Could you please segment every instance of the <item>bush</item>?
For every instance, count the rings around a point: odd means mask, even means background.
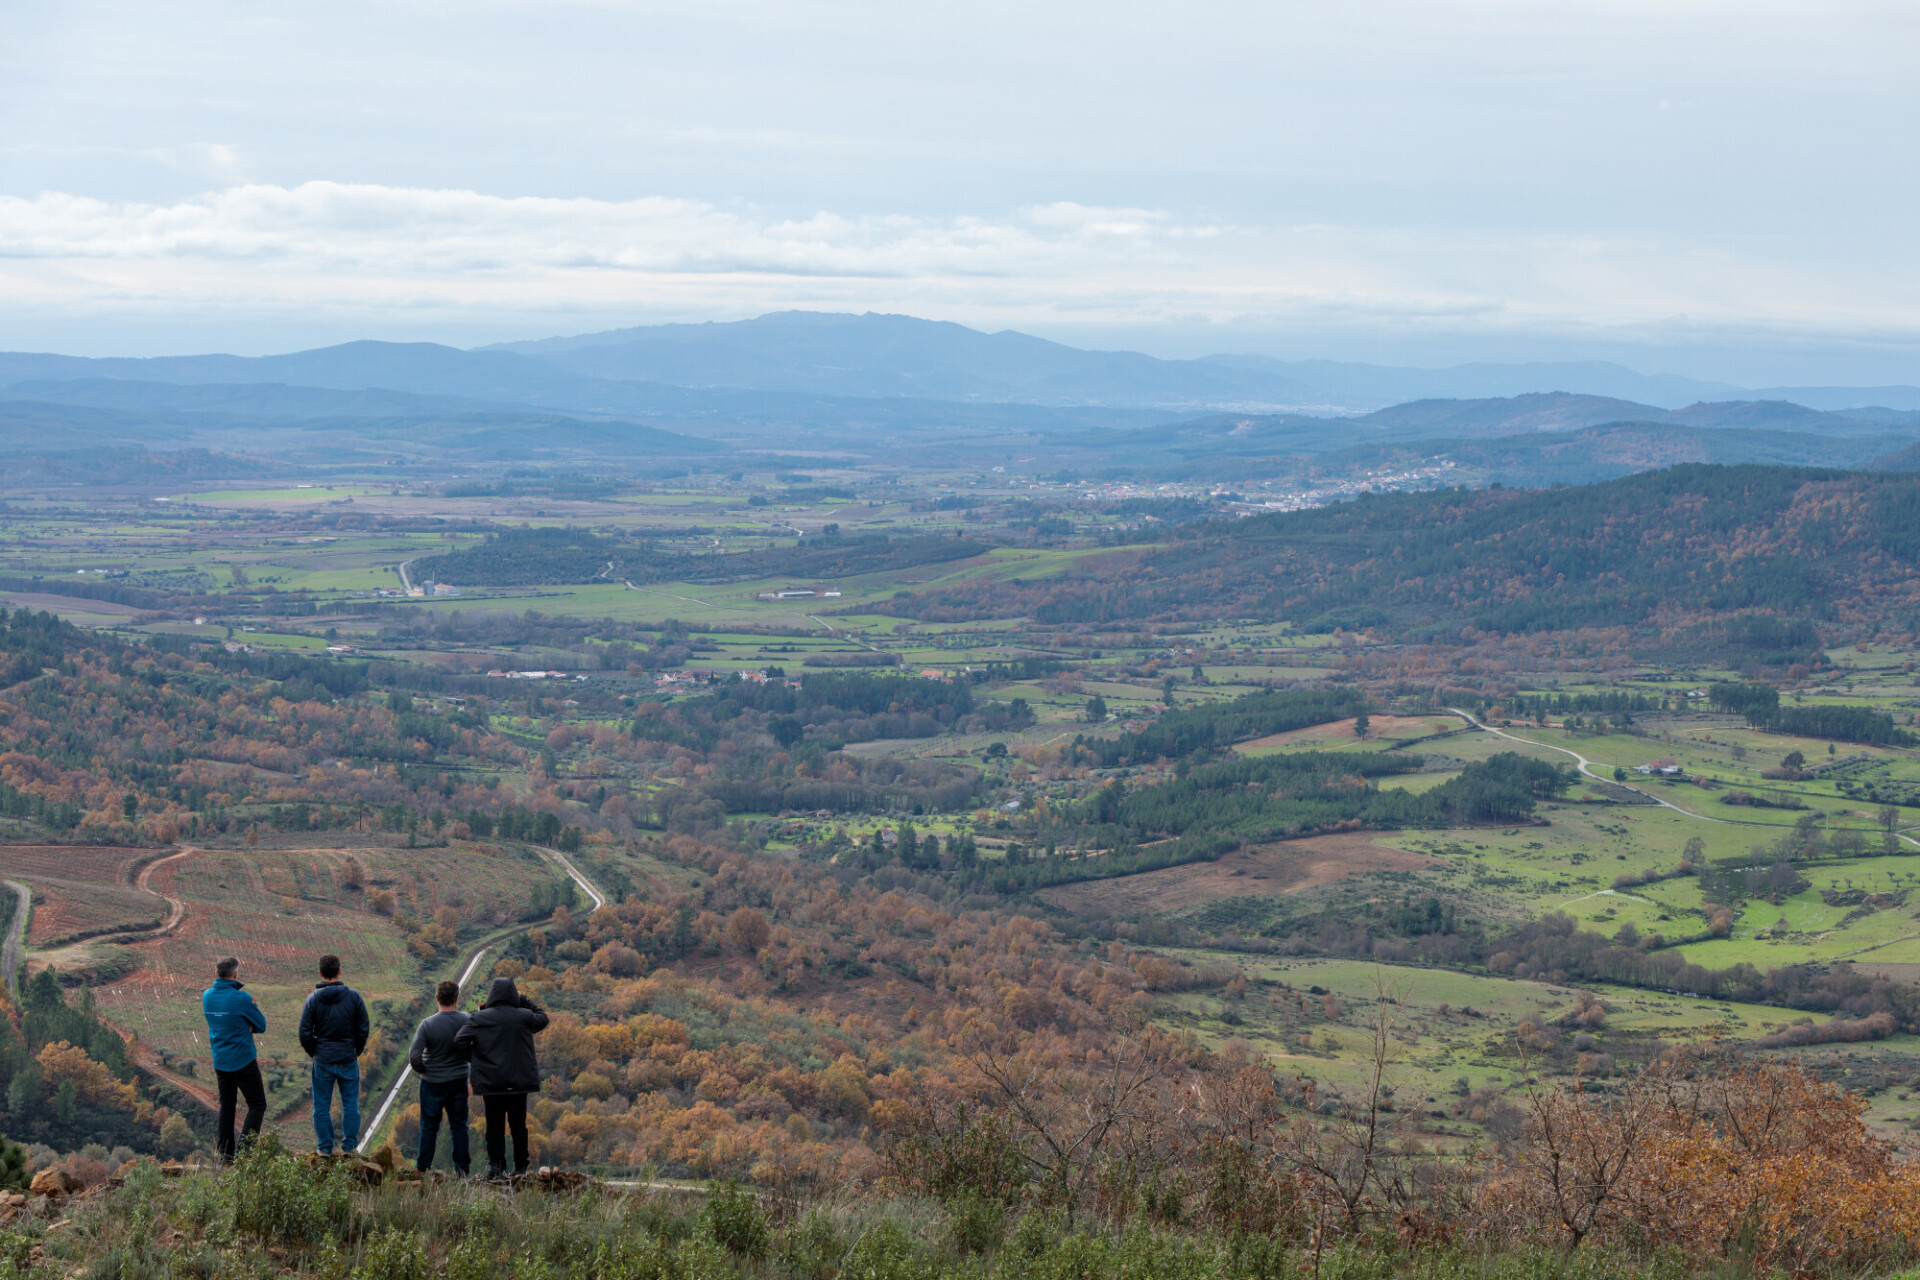
[[[849,1252],[840,1273],[841,1280],[929,1280],[936,1272],[936,1268],[909,1234],[897,1223],[889,1219],[881,1219],[866,1228]]]
[[[1000,1199],[983,1197],[970,1191],[952,1197],[947,1204],[949,1242],[954,1251],[964,1256],[990,1252],[1001,1244],[1006,1230],[1006,1206]]]
[[[162,1155],[173,1158],[181,1158],[191,1153],[197,1145],[198,1140],[190,1125],[178,1113],[169,1116],[161,1127],[159,1135],[159,1150]]]
[[[845,1245],[828,1215],[817,1209],[781,1234],[776,1252],[779,1272],[789,1280],[834,1280],[845,1251]]]
[[[0,1191],[25,1191],[29,1185],[31,1176],[27,1167],[27,1156],[24,1149],[0,1136]]]
[[[31,1264],[31,1254],[35,1241],[33,1237],[20,1230],[0,1229],[0,1277],[11,1280],[15,1277],[26,1277],[34,1274]]]
[[[351,1272],[351,1280],[430,1280],[433,1274],[423,1242],[417,1234],[389,1226],[372,1236],[365,1245],[360,1264]]]
[[[351,1222],[351,1175],[344,1163],[324,1162],[315,1167],[286,1154],[275,1134],[263,1133],[239,1158],[227,1183],[233,1197],[233,1225],[236,1232],[272,1244],[286,1245],[318,1243],[343,1233]]]
[[[766,1217],[754,1193],[731,1182],[714,1185],[711,1189],[705,1212],[715,1241],[733,1253],[756,1259],[765,1257],[770,1240]]]

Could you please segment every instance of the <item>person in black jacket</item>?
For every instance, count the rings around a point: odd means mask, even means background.
[[[332,1095],[336,1085],[341,1095],[342,1113],[340,1155],[351,1154],[356,1145],[359,1125],[360,1074],[358,1060],[370,1037],[370,1018],[362,996],[340,980],[340,958],[331,954],[320,957],[319,970],[321,980],[303,1005],[298,1034],[302,1048],[312,1059],[313,1121],[318,1151],[324,1155],[334,1154],[335,1132],[332,1120]]]
[[[423,1173],[431,1169],[435,1156],[439,1129],[444,1115],[450,1132],[453,1165],[457,1174],[466,1176],[470,1169],[468,1114],[468,1053],[454,1041],[470,1016],[458,1010],[461,994],[459,983],[443,979],[436,988],[437,1012],[419,1024],[409,1050],[409,1065],[421,1078],[419,1093],[421,1114],[416,1168]]]
[[[540,1087],[534,1035],[548,1026],[548,1015],[519,993],[511,978],[495,978],[485,1004],[458,1030],[453,1043],[469,1052],[469,1081],[472,1092],[482,1097],[485,1111],[489,1179],[504,1177],[507,1128],[512,1130],[516,1175],[527,1171],[531,1159],[526,1120],[528,1095]]]

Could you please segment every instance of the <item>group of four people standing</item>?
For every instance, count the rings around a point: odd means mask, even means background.
[[[423,1173],[433,1165],[441,1124],[449,1128],[454,1168],[462,1176],[469,1173],[468,1095],[480,1096],[484,1105],[489,1178],[505,1177],[507,1134],[514,1140],[514,1173],[525,1173],[530,1163],[526,1100],[540,1088],[534,1036],[548,1025],[547,1014],[520,993],[511,979],[497,978],[480,1010],[470,1015],[459,1010],[461,991],[457,982],[440,981],[435,992],[438,1011],[418,1025],[409,1050],[408,1063],[420,1077],[420,1134],[416,1165]],[[359,1130],[360,1058],[370,1037],[370,1022],[364,998],[342,980],[338,956],[320,957],[319,982],[302,1007],[299,1043],[311,1059],[313,1119],[317,1150],[323,1155],[352,1153]],[[227,956],[216,963],[216,982],[202,994],[219,1096],[217,1149],[224,1162],[234,1158],[237,1100],[244,1096],[248,1106],[241,1139],[250,1139],[262,1126],[267,1105],[253,1037],[266,1032],[266,1017],[239,980],[239,959]],[[341,1095],[342,1115],[337,1147],[331,1107],[336,1088]]]

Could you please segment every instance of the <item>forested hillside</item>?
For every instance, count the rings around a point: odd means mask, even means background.
[[[1016,582],[964,584],[888,605],[893,612],[930,620],[1029,615],[1048,624],[1126,620],[1285,617],[1316,631],[1386,626],[1428,636],[1473,628],[1510,633],[1693,620],[1745,609],[1920,626],[1920,477],[1782,468],[1689,465],[1586,487],[1367,495],[1338,506],[1181,528],[1170,543],[1082,559],[1065,574]]]

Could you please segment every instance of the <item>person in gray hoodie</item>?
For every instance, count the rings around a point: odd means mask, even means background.
[[[439,1130],[444,1116],[450,1135],[452,1161],[457,1174],[464,1177],[471,1171],[468,1117],[468,1046],[456,1042],[457,1034],[470,1018],[458,1009],[462,991],[456,981],[442,980],[436,988],[437,1012],[420,1023],[410,1045],[408,1063],[420,1077],[420,1128],[416,1167],[423,1173],[430,1169],[435,1159]]]

